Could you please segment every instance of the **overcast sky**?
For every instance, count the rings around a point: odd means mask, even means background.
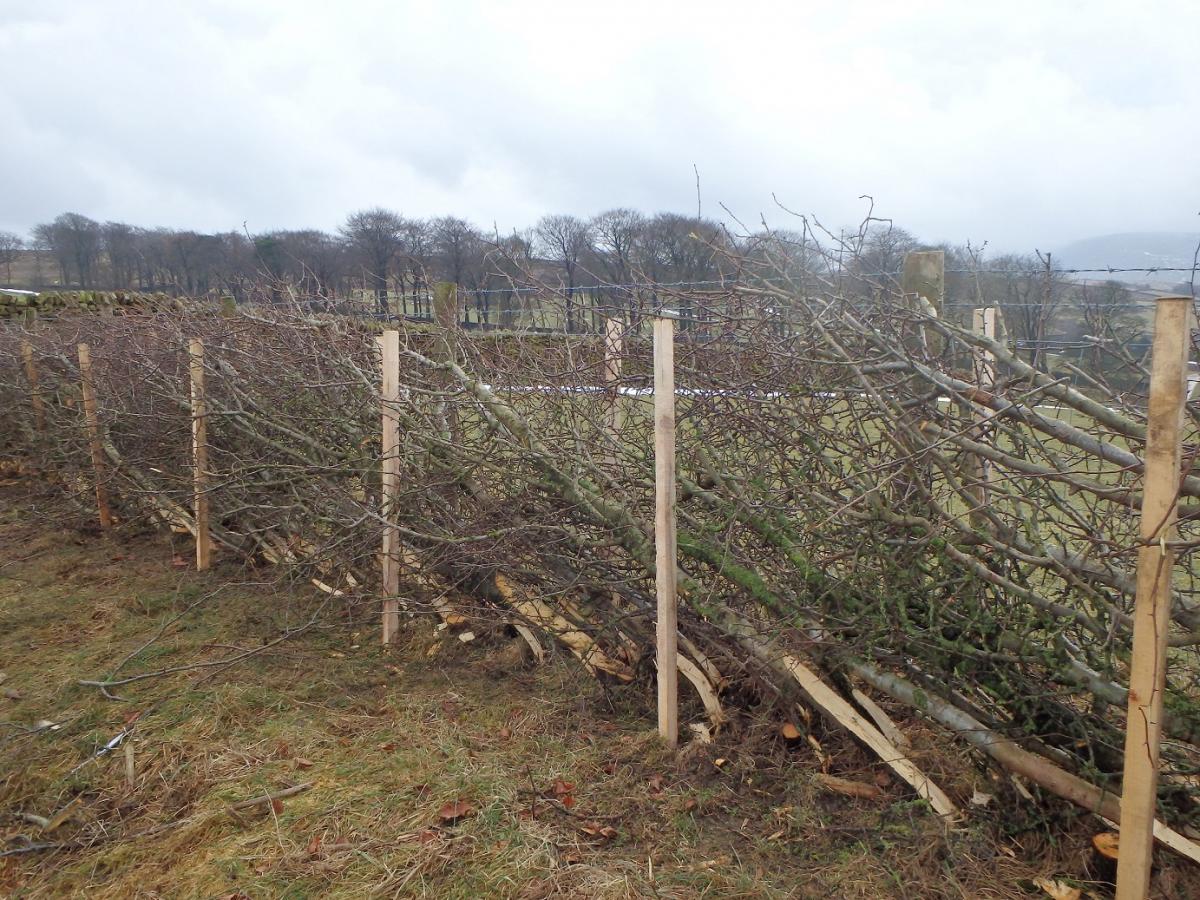
[[[416,217],[453,213],[504,232],[554,210],[588,215],[614,206],[695,211],[697,166],[704,213],[788,223],[772,198],[835,227],[857,222],[871,193],[879,213],[929,240],[990,240],[993,247],[1027,250],[1112,231],[1200,229],[1200,4],[1191,0],[1060,2],[751,2],[437,2],[105,0],[0,0],[0,229],[23,231],[68,209],[96,218],[209,230],[336,227],[349,210],[379,204]]]

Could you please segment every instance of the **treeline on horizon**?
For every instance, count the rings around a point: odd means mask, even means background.
[[[808,273],[832,270],[878,280],[899,270],[908,251],[942,248],[950,272],[976,268],[993,277],[947,276],[947,293],[1004,309],[1011,333],[1023,340],[1044,339],[1065,305],[1091,304],[1104,312],[1106,322],[1080,322],[1081,326],[1110,327],[1118,318],[1126,328],[1137,320],[1128,290],[1114,283],[1089,288],[1042,272],[1044,260],[1032,255],[1009,254],[985,258],[973,248],[926,244],[910,233],[885,221],[870,220],[861,229],[821,240],[810,231],[760,230],[735,234],[716,220],[668,212],[649,215],[621,207],[587,218],[564,214],[546,215],[530,228],[491,234],[459,217],[411,218],[377,206],[352,213],[335,233],[312,229],[211,233],[98,221],[70,211],[35,227],[27,238],[0,231],[0,263],[11,286],[13,264],[22,257],[34,257],[25,267],[27,287],[162,291],[185,296],[223,295],[240,302],[286,289],[295,299],[328,301],[370,295],[382,315],[428,315],[430,285],[442,280],[456,283],[471,296],[477,322],[506,322],[516,305],[514,286],[535,281],[560,292],[567,299],[566,329],[585,327],[582,305],[607,292],[591,288],[573,317],[570,304],[580,286],[728,282],[748,259],[802,285]],[[611,296],[622,295],[636,317],[632,292],[613,288]]]
[[[556,278],[555,287],[568,293],[583,284],[626,284],[636,281],[661,283],[718,281],[731,275],[734,267],[724,258],[778,253],[811,264],[818,263],[818,239],[782,229],[735,235],[714,220],[675,213],[644,214],[631,209],[613,209],[587,219],[571,215],[547,215],[531,227],[502,235],[487,232],[459,217],[409,218],[379,207],[352,213],[335,233],[314,229],[276,230],[252,234],[236,231],[210,233],[97,221],[70,211],[35,227],[28,237],[0,231],[0,258],[0,265],[10,266],[23,251],[39,256],[41,282],[32,287],[166,291],[195,295],[218,292],[239,297],[248,284],[270,279],[285,281],[307,296],[336,296],[366,286],[383,296],[427,289],[432,282],[447,279],[469,290],[495,290],[498,282],[532,271]],[[923,243],[904,229],[877,223],[833,249],[849,268],[878,275],[897,271],[906,253],[921,249],[944,249],[948,267],[967,267],[969,249]],[[1037,258],[1009,254],[986,260],[988,270],[1026,271],[1040,267]]]

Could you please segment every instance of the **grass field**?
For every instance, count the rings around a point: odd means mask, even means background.
[[[190,548],[129,526],[101,537],[41,487],[11,480],[0,484],[0,851],[0,896],[27,897],[700,897],[1038,897],[1037,876],[1063,878],[1086,888],[1090,823],[1059,805],[1018,802],[1012,785],[984,772],[918,721],[902,722],[915,742],[914,756],[970,811],[968,820],[948,834],[881,766],[838,732],[816,732],[821,747],[787,744],[775,718],[745,710],[710,744],[693,744],[677,757],[662,750],[654,738],[651,697],[634,689],[609,694],[565,660],[531,669],[503,636],[443,645],[429,621],[414,620],[402,648],[387,652],[375,645],[375,621],[331,612],[314,627],[235,666],[193,668],[114,687],[115,701],[77,680],[103,678],[130,653],[122,677],[212,662],[263,644],[311,615],[322,595],[269,584],[271,573],[222,567],[200,576],[186,566]],[[872,799],[848,798],[821,786],[822,772],[879,788]],[[101,747],[131,728],[132,779],[123,747],[97,757]],[[298,786],[310,787],[271,803],[231,810],[233,805]],[[987,808],[970,805],[976,791],[996,796]]]

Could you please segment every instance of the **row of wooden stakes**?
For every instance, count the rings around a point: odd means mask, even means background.
[[[1191,345],[1192,300],[1185,297],[1163,297],[1157,302],[1149,405],[1143,501],[1125,755],[1117,897],[1123,900],[1145,897],[1149,884],[1165,682],[1165,668],[1174,553],[1169,542],[1173,539],[1181,461],[1181,429],[1186,397],[1187,360]],[[653,322],[655,525],[657,618],[658,730],[665,743],[674,748],[678,741],[677,577],[674,347],[675,319],[662,313]],[[400,491],[400,425],[396,410],[401,398],[399,331],[387,329],[378,338],[381,363],[382,459],[382,638],[385,645],[395,641],[399,628],[400,532],[394,518]],[[197,570],[211,566],[208,441],[203,341],[193,338],[188,344],[192,430],[193,494]],[[83,342],[77,347],[84,418],[93,470],[97,510],[100,528],[110,528],[114,520],[107,486],[108,476],[90,348]],[[616,382],[620,378],[623,323],[611,319],[606,323],[604,377],[611,397],[607,425],[614,441],[619,424]],[[35,428],[45,432],[46,410],[32,347],[23,340],[21,350],[30,387]],[[995,340],[995,313],[981,309],[976,316],[976,331]],[[990,389],[995,363],[985,355],[980,380]],[[984,491],[989,473],[983,470]]]
[[[209,569],[212,559],[212,542],[210,525],[209,474],[207,430],[207,401],[205,391],[203,342],[199,339],[191,339],[188,346],[191,395],[193,486],[193,510],[195,521],[196,565],[198,570]],[[77,349],[84,420],[92,465],[98,522],[102,529],[109,529],[115,522],[108,488],[109,474],[98,410],[98,405],[90,345],[79,342]],[[40,435],[46,431],[46,408],[32,346],[28,341],[22,341],[21,350],[24,369],[30,386],[35,428]]]

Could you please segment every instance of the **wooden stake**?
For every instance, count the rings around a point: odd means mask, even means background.
[[[433,321],[444,330],[443,341],[436,343],[433,352],[434,359],[439,362],[455,362],[458,355],[458,339],[462,332],[460,318],[462,303],[457,284],[452,282],[439,282],[434,285],[433,304]],[[449,401],[442,405],[452,444],[461,445],[463,437],[457,402]],[[451,377],[443,374],[436,382],[437,387],[446,389],[451,393]]]
[[[106,484],[106,466],[98,419],[97,404],[89,347],[86,343],[80,343],[77,348],[80,368],[81,387],[84,410],[94,474],[97,508],[100,527],[106,529],[111,527],[113,522]]]
[[[601,453],[601,464],[609,473],[615,473],[619,465],[619,434],[623,419],[619,382],[622,366],[623,342],[623,323],[617,318],[605,318],[603,383],[605,387],[604,430]],[[622,602],[620,591],[614,590],[610,592],[610,599],[616,608],[621,608]],[[602,555],[606,558],[616,558],[615,548],[602,548]]]
[[[945,289],[944,251],[914,251],[906,254],[901,275],[901,290],[915,305],[917,310],[935,317],[942,317]],[[940,353],[944,345],[943,337],[930,327],[922,329],[921,338],[926,350],[936,355]]]
[[[621,423],[621,413],[622,409],[618,384],[621,375],[623,348],[623,323],[617,318],[608,318],[605,323],[604,368],[603,375],[607,398],[607,406],[605,412],[605,425],[607,444],[605,459],[610,468],[615,468],[617,462],[616,451]]]
[[[1157,300],[1149,400],[1144,483],[1137,580],[1121,807],[1117,900],[1138,900],[1147,896],[1150,878],[1165,675],[1174,551],[1166,545],[1173,538],[1181,464],[1181,432],[1190,337],[1191,298],[1163,297]]]
[[[996,339],[997,308],[989,306],[973,309],[973,332],[992,340]],[[989,485],[992,475],[992,467],[989,460],[978,458],[977,463],[977,474],[979,485],[976,491],[977,504],[982,509],[987,507],[990,502],[990,490]],[[978,384],[983,391],[990,393],[994,389],[996,364],[994,352],[984,350],[978,372]],[[989,417],[985,410],[980,416],[981,420]]]
[[[657,627],[658,726],[660,735],[671,749],[678,744],[677,593],[676,574],[677,558],[676,513],[674,350],[675,320],[659,316],[653,323],[654,357],[654,423],[656,483],[655,520]]]
[[[974,316],[973,329],[975,333],[994,341],[997,335],[997,307],[989,306],[974,309]],[[982,355],[982,363],[979,374],[980,387],[987,391],[991,391],[995,382],[995,355],[989,350],[985,350]]]
[[[189,341],[189,354],[191,389],[194,511],[196,531],[196,571],[207,570],[211,564],[210,499],[208,493],[208,476],[207,407],[204,378],[203,344],[201,339],[194,338]]]
[[[382,574],[384,595],[382,617],[382,642],[386,645],[396,642],[399,627],[399,533],[394,523],[399,494],[400,459],[400,436],[399,421],[396,405],[400,400],[399,381],[399,331],[387,330],[377,339],[381,353],[382,467],[381,514],[385,521],[382,539]]]
[[[136,775],[135,768],[134,751],[131,737],[127,735],[124,742],[124,756],[125,776],[128,790],[133,790],[136,785]]]
[[[26,376],[30,386],[31,400],[34,416],[35,429],[39,434],[45,431],[45,409],[44,400],[41,394],[39,384],[39,377],[33,355],[33,349],[29,342],[23,339],[21,343],[21,349]]]
[[[922,297],[933,306],[933,315],[941,316],[945,290],[944,251],[915,251],[907,253],[904,260],[901,277],[901,289],[904,294]]]

